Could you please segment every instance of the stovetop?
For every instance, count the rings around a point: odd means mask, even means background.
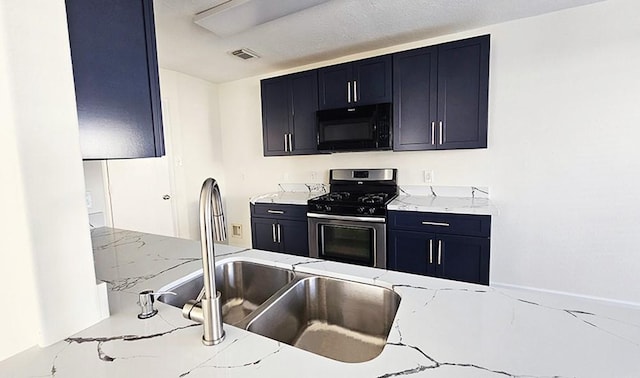
[[[363,170],[335,169],[330,171],[330,178],[331,192],[308,201],[308,211],[312,213],[352,216],[386,216],[386,205],[396,197],[398,192],[396,177],[397,169],[369,169]]]
[[[309,212],[325,214],[356,216],[386,216],[386,205],[398,195],[389,193],[335,192],[330,193],[308,200],[308,206]]]

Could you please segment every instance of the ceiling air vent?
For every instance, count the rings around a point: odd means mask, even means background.
[[[239,49],[231,52],[231,54],[244,60],[246,60],[254,58],[259,58],[259,56],[254,52],[248,49]]]

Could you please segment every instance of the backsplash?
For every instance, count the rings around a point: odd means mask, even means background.
[[[474,186],[434,186],[412,185],[399,185],[400,194],[419,196],[450,197],[475,198],[489,198],[489,191],[488,187]]]
[[[489,188],[480,186],[436,186],[414,185],[399,185],[400,194],[415,196],[455,197],[466,198],[489,198]],[[329,184],[319,183],[279,183],[278,186],[281,192],[314,192],[325,193],[329,192]]]
[[[314,192],[327,193],[329,190],[329,185],[322,183],[279,183],[278,186],[280,191],[289,192]]]

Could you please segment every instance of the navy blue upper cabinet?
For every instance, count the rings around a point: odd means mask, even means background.
[[[263,123],[263,148],[264,156],[294,155],[317,153],[316,122],[315,114],[318,108],[317,71],[312,70],[299,73],[268,79],[261,80],[262,117]]]
[[[359,105],[365,105],[392,102],[392,59],[391,54],[322,68],[318,70],[319,109],[326,109],[341,108]]]
[[[393,138],[394,150],[423,150],[436,149],[437,92],[437,47],[429,47],[395,54],[393,59],[394,69],[393,76],[394,96],[394,127]]]
[[[153,10],[153,0],[66,0],[66,6],[82,152],[84,159],[134,158],[164,156],[164,146]]]
[[[482,36],[394,54],[394,150],[462,149],[467,148],[487,148],[488,92],[490,35]]]

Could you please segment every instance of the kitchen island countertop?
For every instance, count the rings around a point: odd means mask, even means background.
[[[501,289],[300,257],[220,245],[216,245],[217,263],[229,259],[249,259],[308,273],[333,276],[387,287],[396,291],[402,299],[384,350],[376,359],[362,363],[343,363],[309,353],[290,346],[225,324],[226,338],[219,346],[205,347],[201,344],[202,327],[182,318],[181,310],[156,301],[158,315],[146,320],[138,320],[137,292],[147,289],[158,289],[201,268],[199,242],[107,228],[92,230],[97,279],[108,283],[111,317],[65,340],[45,348],[34,347],[0,363],[0,376],[5,377],[274,377],[392,377],[399,376],[448,377],[638,377],[640,367],[640,309],[538,292]]]

